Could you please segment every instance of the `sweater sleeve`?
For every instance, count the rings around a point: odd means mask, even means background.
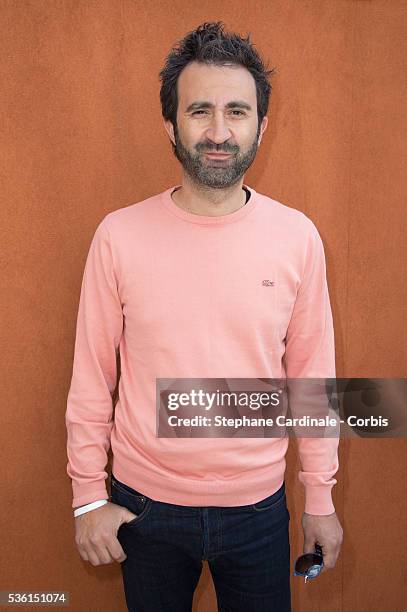
[[[109,498],[105,482],[108,476],[105,470],[110,442],[110,436],[113,425],[113,402],[112,397],[117,381],[117,353],[123,329],[123,314],[121,301],[119,297],[112,250],[107,225],[104,218],[95,231],[88,254],[83,275],[78,311],[72,377],[67,399],[67,406],[65,418],[67,430],[67,473],[72,480],[73,498],[72,508],[76,508],[97,500]]]
[[[301,283],[299,287],[291,319],[287,330],[285,355],[286,373],[288,378],[336,378],[334,334],[333,321],[326,276],[326,266],[323,244],[315,225],[307,218],[310,224],[305,261]],[[338,482],[333,477],[339,467],[338,455],[339,437],[318,438],[314,437],[297,437],[297,442],[302,470],[298,474],[298,478],[305,488],[305,513],[317,515],[327,515],[335,512],[331,494],[333,486]]]

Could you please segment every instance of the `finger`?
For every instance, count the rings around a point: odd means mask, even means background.
[[[100,565],[99,558],[97,552],[92,548],[88,547],[87,550],[87,555],[89,559],[89,561],[93,566],[97,566]]]
[[[335,555],[332,551],[328,551],[330,552],[325,553],[323,557],[324,566],[322,567],[325,569],[330,569],[334,567],[336,563],[337,555]]]
[[[99,560],[100,564],[108,564],[114,562],[114,560],[111,556],[109,550],[106,546],[100,545],[97,549],[97,553]]]
[[[116,538],[109,543],[109,552],[114,561],[119,562],[123,562],[127,557],[127,556],[124,551],[117,538]]]
[[[78,545],[78,550],[82,559],[85,561],[89,561],[88,555],[86,551],[83,547],[79,547]]]

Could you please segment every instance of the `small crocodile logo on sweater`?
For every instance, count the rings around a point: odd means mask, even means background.
[[[262,281],[262,285],[265,286],[274,286],[274,281],[266,279]]]

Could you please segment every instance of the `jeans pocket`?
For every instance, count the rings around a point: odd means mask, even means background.
[[[259,512],[276,508],[286,501],[285,488],[285,482],[283,482],[283,485],[275,492],[269,496],[251,505],[252,510]]]
[[[119,481],[112,475],[111,482],[111,502],[124,507],[137,516],[128,522],[122,524],[121,526],[127,526],[129,527],[140,523],[147,516],[152,505],[153,500]]]

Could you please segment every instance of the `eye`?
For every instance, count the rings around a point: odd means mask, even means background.
[[[239,116],[244,116],[245,114],[245,113],[239,110],[234,110],[230,111],[233,113],[238,113]],[[201,113],[206,113],[206,111],[204,110],[197,110],[192,113],[192,115],[195,115]]]

